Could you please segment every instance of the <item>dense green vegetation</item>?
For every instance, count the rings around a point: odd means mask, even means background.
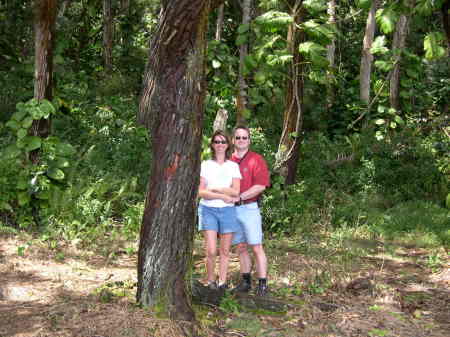
[[[401,2],[383,1],[377,16],[379,28],[372,49],[375,60],[371,79],[372,101],[360,101],[358,74],[369,1],[341,1],[337,11],[339,26],[327,24],[326,1],[303,1],[302,43],[298,47],[303,56],[303,125],[301,132],[300,158],[295,183],[287,186],[278,172],[273,172],[273,186],[266,192],[262,203],[267,234],[277,235],[301,235],[345,229],[351,234],[357,229],[367,237],[397,240],[415,240],[430,246],[450,246],[449,149],[448,101],[450,90],[450,73],[448,50],[439,10],[443,2],[421,0],[412,10]],[[101,1],[71,1],[64,10],[59,9],[56,25],[57,39],[54,49],[54,97],[52,102],[33,100],[34,68],[32,9],[27,1],[2,2],[0,6],[0,111],[1,160],[0,165],[0,229],[5,232],[32,231],[54,246],[63,240],[92,244],[107,254],[122,248],[122,242],[137,239],[143,213],[150,163],[158,158],[150,158],[148,131],[136,122],[141,84],[145,68],[148,42],[157,19],[158,1],[132,1],[127,11],[115,4],[115,36],[112,50],[113,72],[106,72],[103,61]],[[240,65],[238,47],[249,42],[249,52],[244,61],[243,67],[248,87],[248,102],[244,115],[253,131],[253,147],[265,155],[271,166],[275,165],[283,123],[288,75],[293,56],[288,52],[286,38],[288,27],[293,21],[287,6],[277,1],[256,1],[252,25],[240,25],[241,11],[234,0],[225,4],[225,17],[221,41],[213,40],[217,13],[213,12],[210,18],[207,71],[208,90],[203,134],[210,135],[217,109],[223,108],[229,111],[228,128],[232,128],[236,121],[235,97]],[[396,53],[401,53],[400,109],[392,108],[389,99],[389,83]],[[392,50],[392,44],[396,21],[404,13],[411,17],[406,46],[401,50]],[[30,136],[29,131],[33,121],[51,118],[51,135],[47,137]],[[326,52],[331,40],[336,42],[336,64],[330,70]],[[30,161],[30,152],[39,150],[39,162]],[[326,96],[330,89],[334,91],[332,103],[327,103]],[[133,245],[127,251],[134,254]]]

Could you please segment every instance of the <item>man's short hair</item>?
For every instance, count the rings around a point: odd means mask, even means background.
[[[247,127],[243,125],[240,125],[236,126],[233,130],[233,136],[234,136],[237,130],[240,129],[245,130],[247,133],[250,139],[250,129]]]

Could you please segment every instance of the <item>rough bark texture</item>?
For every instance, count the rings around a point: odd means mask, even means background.
[[[198,188],[203,111],[205,90],[204,71],[205,33],[210,2],[206,0],[163,1],[159,24],[150,45],[149,57],[140,104],[139,119],[149,127],[152,141],[153,160],[140,237],[138,264],[138,282],[137,301],[143,305],[157,306],[168,313],[171,318],[189,321],[195,319],[190,303],[189,289],[185,282],[191,263],[194,228],[196,212],[195,203]]]
[[[248,42],[241,44],[239,53],[240,53],[239,73],[238,84],[238,90],[236,100],[236,125],[246,125],[245,110],[247,109],[248,101],[248,95],[247,91],[248,87],[246,81],[244,73],[244,60],[248,53]],[[252,2],[252,0],[243,0],[242,5],[242,24],[250,24],[250,13]]]
[[[112,71],[112,66],[113,62],[112,58],[113,36],[113,21],[111,4],[111,0],[103,0],[103,53],[105,72],[110,74]]]
[[[373,56],[370,52],[370,49],[373,43],[376,25],[375,16],[378,5],[378,0],[372,0],[371,8],[370,8],[366,23],[365,35],[364,35],[360,69],[360,99],[368,104],[370,100],[370,91],[371,71],[373,60]]]
[[[291,9],[294,23],[289,26],[287,38],[288,49],[293,56],[293,60],[289,70],[286,93],[286,105],[283,118],[283,129],[276,157],[275,170],[285,177],[285,183],[288,185],[295,183],[297,169],[299,157],[300,141],[300,137],[302,128],[303,114],[302,108],[303,102],[303,88],[304,82],[303,75],[302,56],[299,52],[298,45],[304,38],[303,33],[299,32],[298,25],[302,22],[304,14],[302,4],[302,0],[291,1]]]
[[[54,31],[57,9],[57,0],[38,0],[35,5],[35,13],[34,17],[35,23],[35,59],[34,98],[38,100],[46,99],[50,101],[53,99],[53,57]],[[31,135],[37,136],[45,138],[50,134],[51,120],[49,119],[34,120],[30,132]],[[38,162],[38,151],[33,151],[29,158],[34,162]]]
[[[402,51],[405,47],[405,43],[408,32],[408,23],[409,19],[406,15],[402,14],[399,18],[396,24],[396,28],[393,39],[393,44],[392,46],[395,54],[394,59],[394,66],[390,80],[390,106],[398,111],[400,110],[400,100],[399,93],[400,83],[401,55]]]

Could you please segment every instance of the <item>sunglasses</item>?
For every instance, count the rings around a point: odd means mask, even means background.
[[[223,140],[222,141],[218,140],[214,140],[213,143],[216,144],[227,144],[227,141]]]
[[[247,136],[241,136],[243,137],[239,136],[236,136],[235,139],[238,140],[242,140],[240,139],[245,140],[249,139],[248,138]]]

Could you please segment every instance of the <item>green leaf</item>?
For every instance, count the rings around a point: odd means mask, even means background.
[[[404,125],[405,123],[401,117],[397,115],[398,116],[395,116],[394,120],[400,125]]]
[[[20,155],[21,151],[17,146],[16,144],[12,144],[8,146],[7,146],[4,151],[3,154],[4,158],[7,159],[11,159],[16,157]]]
[[[49,190],[45,190],[43,191],[39,191],[36,195],[37,198],[43,200],[48,200],[50,197],[50,192]]]
[[[11,211],[13,211],[13,209],[9,203],[4,201],[0,203],[0,209]]]
[[[29,203],[30,199],[28,192],[20,192],[17,194],[19,206],[24,206]]]
[[[56,146],[56,154],[62,156],[70,156],[74,154],[76,152],[73,146],[69,144],[65,143],[57,143]]]
[[[65,168],[70,166],[70,164],[68,160],[64,158],[59,158],[55,161],[55,165],[60,168]]]
[[[244,59],[244,63],[248,69],[252,69],[256,68],[258,64],[254,57],[251,55],[246,55]]]
[[[25,177],[21,177],[17,183],[16,188],[20,190],[24,190],[28,189],[29,186],[27,180],[26,181]]]
[[[215,69],[220,68],[221,64],[221,62],[217,60],[214,59],[212,62],[212,67]]]
[[[381,125],[385,123],[385,120],[383,119],[377,119],[375,122],[376,125]]]
[[[17,137],[20,139],[24,138],[27,134],[27,130],[22,128],[20,129],[19,129],[17,133]]]
[[[31,126],[33,122],[33,118],[29,116],[25,118],[21,123],[22,127],[27,129]]]
[[[375,67],[383,71],[387,72],[392,69],[393,65],[393,63],[391,62],[380,60],[376,60],[374,63]]]
[[[257,73],[256,71],[254,78],[256,83],[259,84],[263,84],[266,80],[266,76],[264,72],[262,71],[258,71]]]
[[[23,108],[21,108],[21,109],[17,111],[13,114],[11,118],[16,121],[19,122],[24,118],[27,113],[27,111]],[[21,104],[23,105],[18,105],[21,103],[18,103],[17,107],[21,107],[25,105],[22,102]]]
[[[285,25],[289,24],[293,22],[293,17],[287,13],[283,12],[275,11],[269,11],[262,15],[258,16],[255,20],[256,23],[263,25]]]
[[[42,113],[44,118],[46,119],[48,118],[50,114],[54,114],[56,111],[54,107],[51,102],[45,99],[42,99],[40,102],[39,107]]]
[[[434,32],[427,34],[424,40],[424,44],[425,56],[426,58],[431,60],[433,59],[437,59],[442,57],[445,56],[445,49],[440,45],[444,39],[442,33],[438,32]]]
[[[238,30],[237,30],[239,34],[243,34],[249,31],[250,27],[250,24],[241,24],[238,28]]]
[[[16,131],[20,128],[20,124],[14,120],[10,120],[4,125],[10,128],[15,131]]]
[[[384,54],[388,52],[388,48],[384,46],[386,46],[386,36],[382,35],[384,36],[379,36],[374,40],[370,49],[370,52],[373,54],[378,54],[376,53],[383,54]]]
[[[238,35],[237,39],[236,40],[236,45],[239,46],[244,44],[247,43],[247,35]]]
[[[47,176],[53,179],[58,180],[63,180],[65,176],[64,172],[61,169],[54,167],[47,169]]]
[[[41,147],[42,144],[41,139],[40,137],[34,136],[28,136],[24,138],[25,142],[26,142],[25,149],[27,152],[35,150]]]
[[[304,0],[303,2],[303,6],[305,6],[308,10],[309,12],[316,13],[323,11],[324,11],[327,9],[327,5],[326,1],[322,0]]]
[[[376,20],[381,29],[382,32],[386,34],[390,33],[394,31],[396,22],[398,17],[397,12],[390,8],[386,8],[388,9],[381,9],[377,10],[376,16]]]

